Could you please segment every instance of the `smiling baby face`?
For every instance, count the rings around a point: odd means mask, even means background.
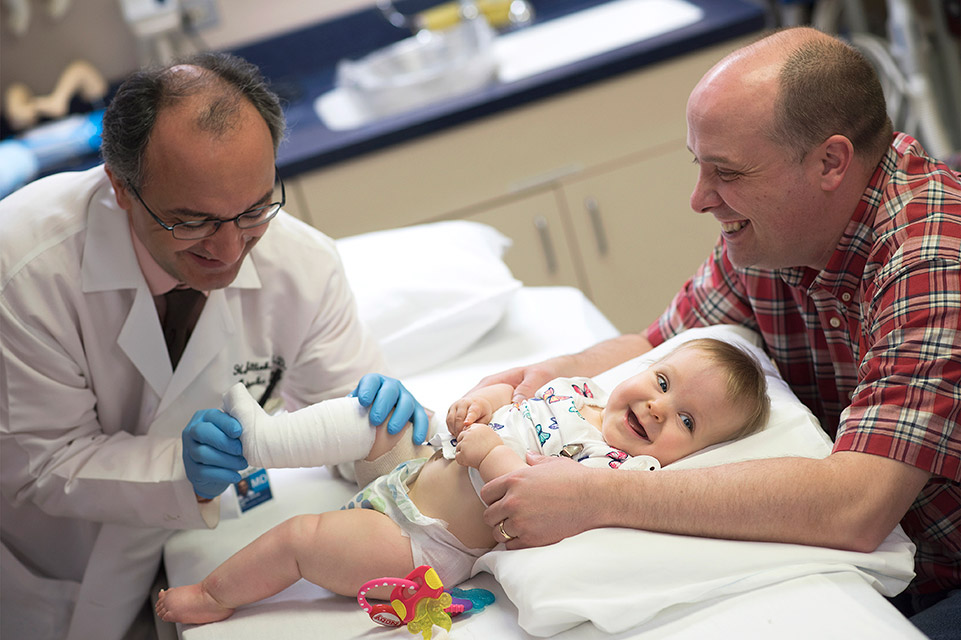
[[[707,356],[698,347],[685,345],[653,364],[646,370],[626,380],[613,390],[603,414],[601,431],[607,443],[632,455],[649,455],[658,459],[663,467],[704,448],[736,437],[750,419],[750,411],[731,396],[728,382],[730,378],[722,364]]]

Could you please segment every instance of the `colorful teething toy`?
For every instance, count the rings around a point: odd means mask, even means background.
[[[451,627],[451,616],[470,611],[479,611],[494,601],[493,594],[483,589],[445,591],[442,582],[434,569],[426,564],[413,570],[405,579],[386,577],[368,581],[359,588],[357,599],[359,604],[374,622],[386,626],[396,627],[405,624],[412,634],[422,633],[424,639],[429,640],[432,634],[432,628],[435,624],[449,631]],[[372,588],[394,586],[390,596],[390,604],[370,605],[365,596]]]

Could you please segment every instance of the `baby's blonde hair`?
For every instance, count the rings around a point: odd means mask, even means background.
[[[743,426],[732,435],[731,440],[741,439],[759,431],[766,425],[770,412],[770,400],[767,393],[766,377],[760,365],[753,355],[730,343],[712,338],[698,338],[680,344],[672,353],[687,349],[696,349],[705,355],[709,361],[720,366],[727,376],[727,391],[732,402],[746,410],[747,417]]]

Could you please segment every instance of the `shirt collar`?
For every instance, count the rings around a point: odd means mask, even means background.
[[[776,270],[779,276],[789,286],[826,290],[838,298],[853,299],[861,283],[866,263],[876,239],[875,221],[884,190],[897,166],[897,153],[893,147],[889,147],[868,183],[835,251],[824,269],[818,272],[806,267],[795,267]]]
[[[183,284],[163,269],[156,261],[134,231],[133,225],[129,225],[130,233],[134,250],[138,263],[147,283],[151,295],[155,297],[165,294]]]

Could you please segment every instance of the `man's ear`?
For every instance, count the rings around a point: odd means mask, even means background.
[[[854,157],[853,143],[846,137],[839,134],[835,134],[826,139],[818,148],[818,160],[820,164],[820,180],[822,189],[826,191],[835,191],[840,187],[846,174],[851,167]]]
[[[112,186],[118,206],[122,209],[129,212],[131,210],[133,203],[130,192],[128,190],[126,182],[120,179],[109,167],[105,165],[104,169]]]

